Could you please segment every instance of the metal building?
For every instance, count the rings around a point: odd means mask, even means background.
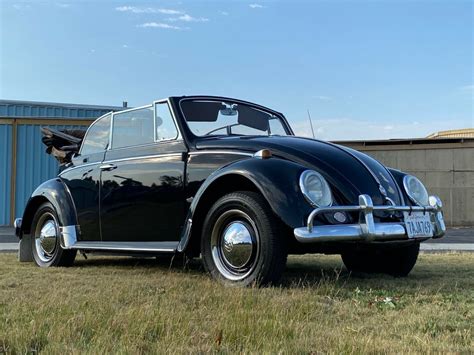
[[[98,117],[108,112],[123,109],[122,107],[37,102],[10,100],[0,100],[0,225],[7,225],[12,224],[14,218],[22,215],[24,207],[30,195],[39,184],[55,176],[58,170],[58,162],[44,151],[46,147],[42,144],[40,128],[46,126],[58,129],[68,128],[72,129],[85,128]]]

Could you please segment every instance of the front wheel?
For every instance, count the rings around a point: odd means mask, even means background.
[[[376,249],[353,251],[346,252],[341,255],[343,262],[348,270],[354,272],[377,273],[385,273],[393,276],[402,277],[407,276],[413,268],[418,258],[420,243],[417,242],[412,244],[400,247],[386,248],[382,250]]]
[[[204,222],[201,243],[201,250],[204,267],[213,277],[228,284],[247,286],[252,284],[263,285],[278,282],[285,268],[287,255],[284,239],[279,233],[280,222],[273,213],[264,198],[255,192],[243,191],[228,194],[216,201],[210,210]]]
[[[42,267],[57,266],[69,266],[73,264],[76,254],[76,250],[65,250],[61,248],[59,239],[60,233],[57,215],[55,210],[51,203],[47,202],[41,205],[36,212],[33,218],[31,232],[32,230],[32,236],[31,240],[32,244],[33,257],[37,265]]]

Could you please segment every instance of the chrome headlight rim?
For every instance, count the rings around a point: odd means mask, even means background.
[[[299,186],[302,193],[305,198],[310,205],[315,208],[322,207],[328,207],[332,206],[333,202],[333,197],[331,189],[325,178],[319,172],[312,170],[306,170],[301,173],[299,180]],[[308,189],[306,185],[306,180],[312,175],[317,176],[328,192],[329,196],[330,203],[323,205],[319,203],[312,198]]]
[[[403,183],[404,189],[411,201],[417,205],[422,207],[425,206],[429,206],[429,195],[427,190],[423,183],[422,183],[420,179],[413,175],[405,175],[403,178]],[[415,180],[419,185],[422,189],[424,193],[425,203],[419,199],[414,196],[413,191],[410,190],[410,180]]]

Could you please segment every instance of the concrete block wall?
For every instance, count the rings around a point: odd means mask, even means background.
[[[415,175],[423,181],[429,193],[439,195],[444,204],[445,219],[448,226],[474,226],[474,142],[418,144],[404,144],[365,146],[355,142],[351,144],[344,141],[344,144],[372,156],[386,165]]]

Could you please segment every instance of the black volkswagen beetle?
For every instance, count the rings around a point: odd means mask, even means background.
[[[231,98],[204,96],[187,96],[159,100],[150,105],[107,114],[99,118],[91,125],[73,153],[62,156],[63,165],[58,177],[45,182],[34,191],[21,218],[15,221],[21,249],[31,248],[32,258],[41,267],[72,265],[78,250],[84,253],[96,252],[121,253],[127,255],[160,255],[166,253],[183,253],[189,257],[201,255],[206,270],[215,278],[228,283],[241,285],[274,283],[280,280],[288,254],[315,253],[340,254],[349,271],[380,272],[398,276],[406,276],[416,263],[420,242],[432,238],[441,238],[445,232],[440,198],[429,195],[423,184],[415,177],[387,167],[370,157],[352,149],[319,140],[296,137],[283,114],[262,106]]]

